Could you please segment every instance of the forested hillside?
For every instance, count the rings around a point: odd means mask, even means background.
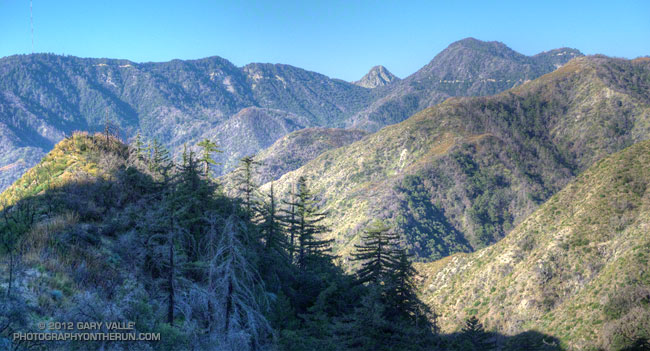
[[[425,301],[441,313],[440,324],[444,331],[458,330],[458,322],[469,316],[475,316],[489,328],[508,334],[529,330],[537,330],[560,338],[562,346],[577,350],[646,350],[650,339],[650,193],[650,141],[644,141],[597,162],[544,204],[497,244],[471,254],[457,254],[437,262],[418,265],[417,269],[424,279],[420,287]]]
[[[378,220],[365,229],[364,240],[352,256],[361,268],[353,274],[345,274],[330,251],[330,241],[321,239],[327,214],[320,209],[308,182],[299,178],[292,193],[260,192],[252,186],[245,161],[237,170],[239,195],[235,198],[224,196],[218,183],[204,172],[213,155],[210,143],[201,143],[204,153],[184,152],[180,160],[173,161],[166,150],[154,142],[149,150],[140,138],[127,147],[113,135],[76,133],[56,146],[41,162],[0,195],[0,259],[7,263],[0,268],[0,346],[12,350],[333,350],[462,350],[476,342],[477,335],[491,344],[516,339],[486,331],[469,319],[465,324],[473,327],[460,333],[440,334],[437,322],[439,315],[417,299],[415,273],[405,250],[399,247],[395,232]],[[101,321],[134,322],[134,329],[124,333],[152,333],[161,337],[155,341],[54,341],[14,340],[14,333],[47,332],[80,332],[47,326],[52,322],[78,323]],[[525,337],[550,338],[538,333],[524,333]],[[106,327],[92,332],[109,332]]]
[[[57,145],[40,163],[0,196],[0,229],[2,268],[0,272],[0,346],[15,350],[127,349],[132,350],[266,350],[363,349],[374,344],[379,349],[420,349],[435,337],[435,329],[426,318],[426,307],[413,298],[414,286],[407,287],[408,300],[395,298],[394,285],[384,287],[356,284],[356,277],[346,275],[334,265],[327,249],[328,243],[315,239],[325,229],[318,223],[321,214],[313,203],[307,184],[301,182],[294,198],[283,194],[269,194],[265,203],[252,202],[256,195],[229,198],[222,195],[218,184],[205,175],[205,161],[211,159],[211,153],[184,152],[180,161],[174,163],[163,148],[157,147],[147,151],[139,141],[129,148],[111,135],[75,134]],[[38,323],[47,321],[90,322],[110,320],[135,322],[135,332],[161,333],[159,342],[44,342],[12,340],[13,332],[37,331]],[[380,330],[366,330],[363,324],[369,310],[385,319]],[[395,272],[387,266],[382,282],[388,283]],[[249,180],[242,178],[241,187],[246,190]],[[413,279],[409,270],[401,279]]]
[[[426,65],[416,72],[400,81],[396,81],[378,90],[383,95],[372,102],[370,106],[357,113],[351,118],[347,120],[346,125],[371,131],[375,131],[384,126],[400,122],[417,112],[441,102],[450,97],[459,96],[480,96],[491,95],[522,84],[554,70],[574,58],[583,56],[577,49],[561,48],[545,52],[532,56],[526,56],[516,52],[500,42],[485,42],[470,37],[453,43],[437,55]]]
[[[501,44],[468,38],[452,44],[416,73],[401,80],[378,65],[359,81],[351,83],[283,64],[252,63],[239,68],[223,58],[149,63],[40,54],[0,57],[0,350],[223,351],[476,350],[650,350],[650,106],[650,60],[584,56],[576,49],[562,48],[526,57]],[[145,333],[154,340],[40,340],[15,338],[16,333],[52,333],[61,337],[67,333],[52,322],[133,322],[132,329],[116,331],[121,335]],[[106,324],[95,332],[114,333]]]
[[[496,96],[450,99],[432,108],[421,111],[402,123],[387,127],[351,145],[327,152],[298,169],[282,177],[275,185],[284,191],[299,177],[306,177],[321,196],[323,207],[330,212],[331,238],[335,240],[335,250],[347,257],[363,228],[374,218],[387,218],[403,235],[404,245],[421,260],[438,259],[455,252],[472,251],[497,242],[540,205],[593,163],[605,156],[650,137],[650,61],[641,59],[632,61],[602,57],[585,57],[576,59],[554,72]]]
[[[139,132],[149,139],[157,139],[175,155],[180,155],[184,142],[192,145],[205,138],[216,139],[225,152],[216,157],[220,164],[212,166],[215,173],[220,174],[233,169],[240,158],[268,147],[281,137],[293,131],[309,127],[342,127],[357,124],[355,115],[367,109],[376,110],[371,104],[382,98],[380,113],[390,113],[390,117],[374,118],[370,130],[405,119],[418,109],[442,101],[442,97],[400,106],[392,102],[391,97],[416,88],[419,94],[440,96],[485,94],[502,90],[555,69],[556,65],[567,62],[573,55],[542,54],[545,64],[540,66],[538,56],[531,58],[515,53],[500,43],[498,51],[508,51],[499,60],[499,69],[495,71],[486,66],[477,71],[468,67],[476,61],[461,62],[454,59],[436,59],[396,90],[389,89],[396,81],[382,88],[371,89],[287,65],[254,63],[239,67],[220,57],[183,61],[179,60],[157,63],[138,63],[125,60],[84,58],[47,54],[19,55],[0,58],[0,189],[4,189],[35,164],[59,141],[76,130],[94,132],[104,130],[107,121],[119,129],[125,138],[132,138]],[[415,77],[437,82],[445,77],[451,63],[456,64],[467,79],[520,79],[510,85],[486,83],[491,87],[478,89],[462,86],[440,93],[442,83],[413,85]],[[469,39],[475,46],[463,45],[465,54],[483,58],[482,45],[497,45]],[[457,42],[444,52],[456,52]],[[384,71],[380,76],[392,80]],[[512,73],[521,69],[521,74]]]
[[[188,61],[175,60],[163,63],[136,63],[124,60],[104,59],[89,59],[66,56],[38,54],[0,58],[0,147],[2,151],[0,167],[10,166],[0,172],[3,189],[26,169],[34,165],[65,135],[77,130],[93,132],[103,130],[107,118],[119,128],[124,136],[132,137],[138,132],[151,139],[156,138],[177,155],[185,142],[195,143],[205,137],[219,138],[222,146],[229,145],[233,139],[237,141],[220,159],[230,170],[241,156],[271,145],[275,140],[292,131],[312,126],[327,126],[339,124],[346,117],[366,106],[373,97],[368,89],[287,65],[251,64],[240,68],[219,57]]]
[[[291,133],[279,139],[269,147],[256,154],[254,159],[257,164],[254,171],[253,178],[256,184],[263,184],[278,179],[283,175],[300,167],[317,157],[324,152],[348,145],[359,140],[369,134],[361,130],[316,127],[302,129]],[[224,175],[221,180],[227,188],[232,184],[235,172]]]

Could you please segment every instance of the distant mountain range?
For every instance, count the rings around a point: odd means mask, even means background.
[[[357,84],[375,86],[367,88],[287,65],[254,63],[239,68],[220,56],[188,61],[175,60],[163,63],[135,63],[127,60],[82,58],[47,54],[20,55],[0,58],[0,189],[5,188],[27,169],[32,166],[63,137],[75,130],[97,131],[103,129],[106,118],[119,126],[127,139],[139,131],[148,139],[157,138],[176,153],[184,143],[194,144],[204,138],[216,138],[225,152],[218,160],[224,164],[215,170],[220,174],[233,168],[240,157],[259,151],[290,132],[309,127],[356,127],[371,131],[405,119],[416,111],[439,102],[450,96],[492,94],[551,71],[581,53],[571,49],[560,49],[529,57],[517,53],[500,43],[465,39],[449,46],[425,67],[403,80],[397,80],[385,69],[375,68]]]
[[[190,277],[203,284],[204,275],[197,273],[223,251],[238,258],[245,273],[249,264],[260,268],[259,296],[270,296],[270,317],[284,349],[340,349],[353,334],[355,347],[369,341],[393,342],[400,338],[387,325],[381,305],[354,291],[367,288],[341,273],[358,267],[353,255],[369,222],[379,218],[395,232],[415,263],[417,295],[395,295],[423,301],[435,311],[441,332],[437,347],[457,350],[470,349],[473,337],[487,337],[502,350],[630,350],[648,348],[650,316],[650,57],[631,60],[584,55],[567,47],[526,57],[497,42],[484,42],[470,38],[453,43],[419,71],[401,80],[379,65],[357,82],[346,82],[286,65],[250,64],[240,68],[221,58],[136,64],[125,60],[89,59],[51,55],[12,56],[0,59],[0,191],[54,147],[48,155],[0,194],[7,248],[11,240],[11,267],[30,268],[16,277],[14,310],[24,326],[44,318],[78,316],[86,306],[107,305],[111,315],[141,314],[147,331],[149,323],[175,311],[172,295],[202,308],[183,310],[183,318],[209,311],[212,285],[189,285],[179,278],[177,295],[173,277]],[[288,262],[280,244],[276,256],[268,232],[294,234],[293,226],[247,224],[243,219],[262,220],[241,207],[243,200],[222,196],[233,192],[233,169],[240,157],[255,153],[259,164],[253,181],[262,186],[251,194],[261,197],[273,186],[276,201],[266,207],[285,214],[290,191],[302,177],[323,214],[324,239],[332,239],[338,266],[283,271]],[[76,130],[101,131],[107,119],[118,126],[124,139],[140,133],[147,139],[157,138],[174,153],[207,137],[218,141],[221,147],[218,185],[185,166],[177,183],[159,172],[159,163],[112,139],[79,133],[58,142]],[[219,241],[225,251],[202,250],[232,230],[244,239]],[[458,331],[473,316],[491,333]],[[164,324],[161,331],[196,331],[199,324]],[[165,266],[171,266],[168,285],[157,285]],[[24,253],[24,266],[13,263],[14,252]],[[344,319],[332,318],[337,310],[347,311]],[[25,236],[25,241],[10,239],[15,232]],[[405,344],[417,345],[414,331]],[[360,322],[347,329],[350,315]],[[185,261],[195,253],[206,260]],[[231,303],[218,304],[228,311]],[[437,343],[425,342],[423,350]]]
[[[403,122],[387,127],[352,144],[326,152],[298,169],[283,176],[276,182],[276,189],[282,191],[302,176],[306,177],[330,214],[331,237],[336,240],[336,250],[347,258],[363,228],[374,218],[385,218],[402,233],[407,247],[421,260],[439,259],[455,252],[472,251],[497,242],[541,204],[571,181],[576,176],[600,158],[650,137],[650,61],[641,59],[632,61],[602,57],[581,57],[549,74],[510,90],[490,97],[454,98],[420,112]]]
[[[399,122],[409,117],[416,112],[441,102],[450,97],[457,96],[476,96],[491,95],[519,85],[556,69],[571,59],[582,55],[579,50],[564,48],[548,51],[532,56],[526,56],[516,52],[500,42],[486,42],[470,38],[453,43],[422,68],[408,77],[388,85],[381,91],[381,96],[372,102],[370,106],[357,113],[347,121],[346,125],[373,131],[377,130],[384,126]]]

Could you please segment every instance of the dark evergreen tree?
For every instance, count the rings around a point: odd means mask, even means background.
[[[169,172],[172,168],[172,164],[171,157],[167,149],[155,138],[149,145],[147,149],[149,153],[148,164],[149,171],[153,174],[157,176],[163,176],[164,173]]]
[[[145,245],[147,252],[146,257],[146,268],[153,276],[155,285],[164,292],[164,300],[166,304],[166,322],[173,326],[175,322],[175,317],[178,306],[178,297],[182,289],[188,285],[185,275],[189,267],[184,243],[186,235],[185,231],[179,227],[173,212],[174,202],[170,194],[161,198],[160,205],[149,212],[139,224],[141,231],[147,234]]]
[[[384,350],[389,350],[393,349],[389,341],[390,336],[392,332],[391,323],[386,317],[385,305],[382,301],[382,292],[380,286],[376,285],[372,285],[368,287],[368,291],[361,299],[359,306],[355,308],[353,312],[344,316],[336,327],[340,342],[345,350],[361,350],[365,351]]]
[[[242,200],[244,208],[250,219],[256,214],[258,204],[257,187],[254,180],[255,167],[259,165],[260,163],[254,160],[254,155],[252,155],[241,158],[239,166],[235,172],[235,185],[238,193]]]
[[[140,160],[144,160],[146,158],[147,150],[149,148],[146,147],[140,132],[138,132],[135,137],[130,149],[130,157],[133,158]]]
[[[327,227],[321,224],[327,214],[319,210],[314,196],[309,189],[305,177],[300,177],[297,183],[297,193],[294,201],[288,205],[293,206],[295,210],[295,216],[293,222],[288,225],[293,228],[294,234],[298,240],[297,251],[297,265],[303,269],[306,269],[310,263],[323,259],[328,260],[333,257],[327,252],[330,252],[333,239],[325,240],[318,238],[327,232]]]
[[[174,212],[174,217],[178,221],[178,225],[186,230],[188,234],[184,244],[190,260],[194,261],[198,259],[198,244],[206,226],[205,219],[205,214],[216,206],[215,200],[216,183],[204,180],[202,176],[202,171],[200,168],[200,162],[196,157],[193,151],[189,151],[185,148],[182,159],[182,164],[177,167],[177,177],[174,195],[171,198],[172,202],[171,206]]]
[[[388,284],[390,290],[389,295],[389,308],[394,314],[403,316],[414,320],[420,317],[421,304],[417,296],[414,278],[416,271],[413,267],[405,250],[399,250],[395,261],[390,270],[390,280]]]
[[[269,193],[266,195],[267,199],[260,208],[260,225],[264,242],[265,251],[268,253],[272,251],[283,257],[288,257],[287,249],[288,244],[282,226],[282,221],[279,214],[277,200],[275,196],[273,183],[271,183]]]
[[[385,225],[382,221],[376,220],[367,227],[362,238],[362,244],[355,245],[356,251],[352,255],[352,261],[361,261],[361,267],[357,273],[359,283],[366,283],[370,282],[375,284],[388,283],[391,277],[393,268],[397,265],[398,261],[396,247],[397,235],[389,233],[390,228]]]
[[[492,350],[495,346],[491,335],[484,330],[483,326],[480,322],[477,317],[473,316],[465,320],[465,325],[462,329],[461,339],[462,339],[464,347],[469,350]]]
[[[209,169],[210,165],[217,165],[218,163],[213,159],[212,154],[215,153],[222,153],[223,151],[219,149],[216,143],[206,138],[202,141],[198,143],[198,146],[202,148],[202,153],[200,159],[204,166],[203,172],[207,178],[210,178],[210,174]]]
[[[284,207],[281,211],[280,219],[283,227],[288,235],[288,246],[289,262],[294,264],[295,258],[295,254],[297,246],[297,228],[299,223],[297,219],[297,208],[298,200],[293,186],[289,189],[288,199],[282,200]]]

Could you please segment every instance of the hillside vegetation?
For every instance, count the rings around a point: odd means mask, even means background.
[[[257,184],[262,184],[278,179],[283,175],[302,166],[326,151],[348,145],[359,140],[369,133],[359,130],[314,127],[302,129],[291,133],[279,139],[269,147],[258,153],[254,158],[258,165],[255,170],[254,179]],[[228,173],[220,179],[227,186],[232,182],[234,173]]]
[[[522,84],[554,70],[574,58],[583,56],[577,49],[563,48],[557,49],[530,56],[523,55],[496,41],[484,42],[470,37],[453,43],[437,55],[426,65],[416,72],[400,81],[396,81],[378,90],[382,95],[365,108],[346,121],[346,125],[371,131],[375,131],[384,126],[400,122],[417,112],[437,104],[450,97],[459,96],[480,96],[491,95]]]
[[[147,152],[138,142],[128,147],[111,135],[76,133],[57,144],[43,160],[0,195],[0,295],[0,348],[12,350],[229,350],[234,351],[257,350],[389,350],[393,349],[424,350],[437,341],[435,323],[426,319],[430,312],[415,296],[414,285],[395,285],[396,268],[386,267],[380,284],[357,284],[355,276],[345,274],[333,264],[327,243],[314,238],[323,229],[318,223],[320,215],[304,182],[297,197],[292,201],[294,220],[285,218],[279,194],[258,206],[247,199],[223,196],[219,184],[206,175],[203,161],[212,159],[210,154],[196,155],[186,150],[179,161],[172,161],[166,151],[159,146]],[[161,337],[156,341],[48,341],[14,339],[14,333],[51,332],[84,332],[48,326],[57,323],[99,322],[134,322],[133,333],[153,333]],[[400,281],[411,282],[414,272],[408,260],[401,264]],[[377,329],[364,329],[369,318],[377,325]],[[105,326],[92,333],[111,331]]]
[[[178,155],[184,143],[193,144],[206,137],[217,138],[222,147],[236,139],[237,144],[228,148],[220,160],[230,170],[241,156],[269,146],[276,140],[289,132],[307,127],[335,125],[367,105],[374,98],[369,89],[287,65],[250,64],[240,68],[219,56],[187,61],[176,60],[160,63],[137,63],[125,60],[83,58],[45,54],[11,56],[0,59],[0,167],[20,162],[11,172],[0,171],[0,189],[4,189],[24,171],[37,163],[60,139],[76,130],[92,132],[103,130],[106,118],[120,128],[123,136],[132,137],[138,132],[150,139],[157,138]],[[251,126],[249,119],[256,120]]]
[[[541,331],[559,338],[563,346],[573,350],[620,350],[643,338],[650,339],[650,186],[650,141],[644,141],[597,162],[544,204],[497,244],[471,254],[457,254],[436,262],[418,265],[421,291],[425,301],[441,313],[441,326],[446,332],[457,329],[458,322],[469,316],[476,316],[489,328],[508,334],[529,330]]]
[[[124,138],[132,138],[139,132],[148,139],[157,139],[176,155],[180,155],[184,143],[192,145],[206,138],[216,140],[226,152],[216,157],[221,164],[213,166],[215,173],[220,174],[233,170],[239,159],[269,146],[279,138],[293,131],[309,127],[344,127],[352,124],[351,119],[358,113],[370,107],[372,102],[395,93],[392,89],[367,88],[288,65],[253,63],[239,68],[227,60],[216,56],[197,60],[176,60],[158,63],[137,63],[126,60],[82,58],[47,54],[0,57],[0,189],[4,189],[35,164],[59,141],[76,130],[94,132],[103,130],[106,119],[119,128]],[[488,65],[476,71],[462,65],[476,63],[453,60],[434,60],[428,67],[448,66],[453,63],[471,79],[485,77],[500,79],[505,67],[511,67],[513,72],[523,67],[512,62],[531,61],[525,55],[511,54],[500,59],[499,69],[493,72]],[[400,121],[415,112],[414,108],[425,107],[441,101],[433,99],[425,104],[407,104],[406,110],[389,102],[383,109],[394,115],[385,119],[380,126]],[[511,86],[496,85],[486,91],[459,87],[450,95],[462,95],[500,91]],[[554,65],[535,66],[533,71],[527,68],[521,77],[532,78],[555,69]],[[480,57],[481,42],[474,40],[474,47],[466,47],[465,54]],[[437,85],[424,85],[417,89],[422,94],[436,94]],[[569,60],[570,56],[552,56],[545,61],[563,63]],[[376,75],[390,80],[389,72]],[[500,43],[499,50],[513,51]],[[438,82],[437,72],[430,78]],[[428,75],[422,70],[417,76]]]
[[[605,156],[650,137],[650,63],[646,60],[633,61],[600,57],[577,58],[554,72],[506,92],[490,97],[456,98],[420,112],[403,122],[383,129],[351,145],[327,152],[298,169],[283,176],[275,186],[283,191],[299,177],[306,177],[321,196],[322,205],[330,212],[331,238],[336,240],[335,249],[345,257],[357,240],[361,229],[374,218],[387,218],[403,235],[404,244],[422,260],[438,259],[451,253],[471,251],[495,243],[545,201],[593,163]]]

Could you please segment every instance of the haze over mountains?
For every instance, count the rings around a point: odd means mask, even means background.
[[[373,131],[385,126],[399,122],[416,112],[439,103],[452,96],[474,96],[491,95],[536,78],[557,68],[571,59],[582,55],[578,50],[566,48],[555,49],[529,57],[516,52],[500,42],[485,42],[471,38],[467,38],[453,43],[417,72],[385,88],[381,97],[373,101],[371,105],[358,113],[347,121],[346,125]]]
[[[584,56],[574,49],[561,48],[531,56],[520,55],[500,42],[484,42],[469,38],[453,43],[415,74],[400,80],[381,66],[374,67],[360,81],[349,83],[287,65],[251,64],[238,68],[222,58],[138,64],[123,60],[87,59],[49,55],[12,56],[0,60],[0,175],[5,186],[55,145],[45,157],[0,195],[0,256],[11,264],[0,268],[0,300],[0,348],[8,342],[7,328],[34,329],[38,320],[135,318],[138,331],[161,331],[170,336],[161,343],[131,345],[141,350],[208,348],[218,344],[233,351],[260,345],[286,350],[486,350],[624,350],[648,346],[650,318],[650,60]],[[224,151],[216,180],[205,171],[210,159],[186,153],[175,164],[159,149],[151,153],[136,143],[126,145],[109,136],[78,133],[56,143],[74,130],[102,131],[107,115],[128,138],[139,132],[147,139],[156,138],[175,153],[206,138],[216,140]],[[368,236],[380,219],[400,241],[385,252],[385,268],[374,254],[359,260],[360,246],[371,252],[382,240]],[[259,163],[248,183],[245,172],[231,172],[240,157],[255,153]],[[490,332],[459,330],[470,326],[470,317],[478,317]],[[365,271],[376,279],[363,281],[358,267],[374,261],[380,262]],[[333,260],[323,239],[332,239]]]
[[[370,73],[363,81],[372,86],[387,85],[370,89],[287,65],[253,63],[240,68],[220,57],[186,61],[176,60],[163,63],[136,63],[125,60],[91,59],[43,54],[3,57],[0,62],[0,189],[4,188],[40,159],[58,141],[75,130],[97,131],[102,129],[107,118],[120,127],[126,137],[132,137],[139,131],[148,139],[156,138],[173,151],[178,152],[184,143],[194,144],[204,138],[216,138],[226,152],[218,159],[224,165],[216,169],[218,174],[231,170],[242,156],[259,151],[290,132],[309,127],[356,127],[370,131],[405,119],[418,110],[440,102],[450,96],[492,94],[551,71],[581,53],[571,49],[560,49],[529,57],[517,53],[500,43],[466,39],[452,44],[422,69],[401,81],[380,68]],[[382,82],[368,83],[373,78]]]
[[[383,129],[353,144],[326,152],[298,169],[283,176],[275,186],[285,190],[301,176],[306,177],[331,215],[328,223],[338,251],[347,258],[363,228],[374,218],[387,218],[402,233],[405,244],[421,260],[437,259],[458,251],[471,251],[496,242],[545,201],[598,159],[650,137],[650,61],[641,59],[633,61],[596,57],[582,57],[574,60],[556,71],[503,93],[488,97],[455,98],[420,112],[403,122]]]

